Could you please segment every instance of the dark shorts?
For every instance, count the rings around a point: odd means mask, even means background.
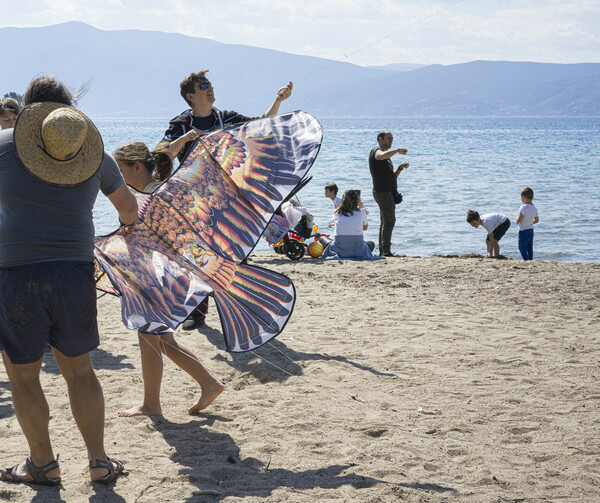
[[[510,221],[507,217],[507,219],[495,228],[493,232],[494,238],[498,241],[503,237],[510,226]],[[489,241],[489,236],[487,236],[485,241]]]
[[[98,346],[99,342],[97,319],[96,296],[93,264],[85,262],[49,262],[10,268],[0,268],[0,348],[5,351],[13,364],[33,363],[41,358],[48,343],[66,356],[75,357],[87,353]]]

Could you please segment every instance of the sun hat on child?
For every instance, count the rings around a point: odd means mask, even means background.
[[[14,144],[17,155],[26,170],[35,177],[48,184],[66,187],[80,184],[91,178],[97,171],[102,161],[104,150],[101,135],[90,119],[77,109],[60,103],[48,102],[37,102],[26,107],[21,111],[14,128]]]

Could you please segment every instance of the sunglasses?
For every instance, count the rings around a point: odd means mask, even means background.
[[[210,81],[204,81],[202,82],[197,84],[197,88],[201,90],[206,90],[213,85],[211,83]]]

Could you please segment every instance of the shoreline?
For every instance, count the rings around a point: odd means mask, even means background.
[[[486,259],[490,258],[483,254],[473,253],[457,254],[449,254],[435,253],[429,256],[410,255],[402,254],[397,255],[397,257],[387,257],[387,259],[395,260],[395,258],[412,259],[420,259],[425,260],[434,258],[453,259]],[[600,260],[594,261],[571,261],[549,260],[534,258],[531,262],[566,264],[600,264]],[[285,257],[282,254],[276,254],[273,250],[267,251],[252,251],[251,256],[260,257],[271,256],[279,258]],[[491,259],[504,261],[505,260],[517,262],[525,262],[519,257],[508,257],[502,254],[498,257],[491,257]],[[299,261],[308,260],[320,261],[321,259],[315,259],[305,254],[303,258]],[[353,261],[350,259],[344,259],[346,260]]]
[[[294,262],[279,254],[252,253],[248,264],[275,270],[293,278],[297,296],[294,312],[282,335],[252,353],[232,354],[224,351],[218,315],[211,301],[206,327],[199,332],[179,332],[176,338],[190,345],[209,369],[227,385],[224,393],[204,412],[190,417],[186,408],[197,400],[199,389],[187,374],[165,361],[162,394],[163,417],[118,418],[115,411],[138,403],[141,397],[141,374],[136,333],[123,328],[118,300],[108,295],[98,299],[101,346],[91,355],[106,397],[106,453],[124,460],[129,474],[111,487],[92,487],[87,478],[86,456],[68,406],[67,390],[51,356],[45,355],[41,378],[51,409],[51,435],[63,469],[63,489],[0,484],[0,496],[10,502],[39,501],[88,501],[95,496],[105,501],[300,502],[327,501],[375,501],[472,502],[528,500],[594,501],[600,482],[600,262],[485,260],[482,255],[432,258],[400,257],[377,261],[302,260]],[[22,461],[28,452],[12,409],[4,368],[0,372],[0,433],[5,467]]]

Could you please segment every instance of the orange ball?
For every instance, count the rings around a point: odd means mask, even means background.
[[[308,250],[309,254],[314,258],[320,258],[323,253],[324,249],[322,245],[322,244],[317,241],[315,241],[309,245]]]

